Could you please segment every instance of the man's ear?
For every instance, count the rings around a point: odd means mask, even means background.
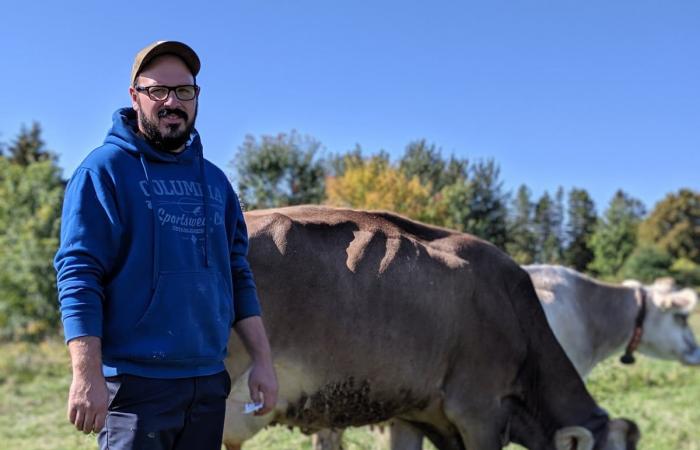
[[[138,100],[138,98],[139,92],[137,91],[136,90],[134,86],[130,86],[129,89],[129,94],[131,99],[132,107],[135,111],[139,111],[140,107]]]

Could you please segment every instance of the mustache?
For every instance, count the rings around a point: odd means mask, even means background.
[[[176,115],[186,121],[188,120],[188,114],[183,111],[179,109],[163,108],[158,113],[158,118],[163,118],[170,114],[172,114]]]

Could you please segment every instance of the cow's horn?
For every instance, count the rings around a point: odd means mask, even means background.
[[[555,434],[554,438],[554,442],[556,450],[592,450],[594,446],[594,439],[592,433],[586,428],[578,426],[572,426],[559,429]]]

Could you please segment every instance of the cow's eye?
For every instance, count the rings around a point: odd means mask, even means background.
[[[673,317],[675,322],[680,325],[683,326],[687,326],[688,322],[688,316],[684,314],[674,314]]]

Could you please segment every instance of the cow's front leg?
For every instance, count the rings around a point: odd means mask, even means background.
[[[471,450],[501,450],[509,439],[503,434],[507,427],[508,412],[495,400],[488,402],[482,402],[478,405],[470,404],[469,400],[462,398],[448,398],[445,403],[445,413],[449,420],[458,429],[464,448]]]

